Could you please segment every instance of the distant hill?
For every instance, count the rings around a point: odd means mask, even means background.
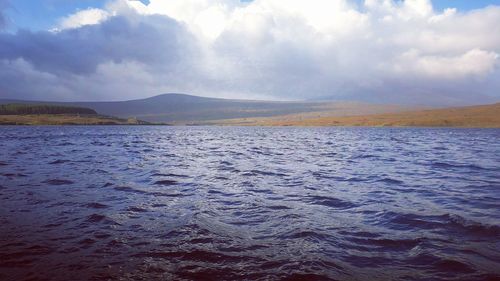
[[[54,104],[66,106],[73,106],[91,108],[99,114],[124,118],[135,118],[151,122],[161,122],[179,124],[188,124],[215,120],[240,118],[269,117],[294,114],[322,113],[327,116],[340,114],[342,116],[348,115],[399,112],[410,109],[409,107],[346,102],[285,102],[245,100],[210,98],[181,94],[164,94],[149,98],[127,101],[105,102],[54,102],[10,100],[0,100],[0,104],[5,103],[23,103]]]
[[[382,126],[405,127],[459,127],[482,128],[500,128],[500,103],[490,105],[474,106],[414,111],[368,115],[342,116],[314,117],[310,115],[298,114],[264,118],[260,118],[221,120],[212,124],[227,125],[270,126]]]
[[[210,98],[181,94],[165,94],[149,98],[127,101],[105,102],[57,102],[6,100],[0,100],[0,116],[4,116],[3,124],[106,124],[144,124],[148,122],[178,125],[188,124],[193,125],[217,125],[310,126],[416,126],[481,127],[500,127],[500,103],[489,105],[426,110],[422,108],[352,102],[282,102]],[[68,116],[64,118],[56,117],[57,114],[97,114],[96,118],[85,119]],[[52,114],[43,118],[34,116],[33,114]],[[5,114],[17,114],[7,118]],[[32,114],[28,117],[22,117],[23,114]]]
[[[9,104],[0,104],[0,115],[10,115],[49,114],[98,114],[95,110],[87,108],[79,107],[66,106],[45,104],[30,104],[13,103]]]

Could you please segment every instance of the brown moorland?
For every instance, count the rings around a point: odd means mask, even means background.
[[[500,128],[500,103],[495,104],[475,106],[448,108],[391,113],[353,116],[333,116],[314,118],[307,115],[298,114],[264,118],[246,118],[215,121],[211,124],[228,125],[259,126],[381,126],[404,127],[458,127],[481,128]]]

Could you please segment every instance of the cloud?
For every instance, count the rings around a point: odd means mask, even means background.
[[[8,21],[6,16],[4,13],[5,11],[9,6],[10,5],[8,0],[0,0],[0,31],[4,29],[7,25]]]
[[[59,28],[56,28],[56,32],[58,30],[66,29],[77,28],[87,25],[93,25],[98,24],[106,20],[110,15],[107,11],[99,9],[93,8],[88,8],[90,9],[83,10],[76,13],[63,18],[60,21]]]
[[[394,61],[390,66],[395,72],[408,73],[420,76],[424,76],[429,79],[439,80],[444,79],[451,79],[478,76],[484,76],[493,72],[498,61],[499,55],[493,52],[488,52],[478,49],[474,49],[461,55],[447,57],[443,56],[421,55],[421,52],[417,50],[411,50],[403,54]]]
[[[13,97],[78,100],[97,100],[138,98],[166,92],[181,92],[220,97],[281,99],[359,99],[372,101],[429,104],[460,104],[490,102],[500,99],[497,89],[499,84],[500,22],[500,7],[494,6],[463,13],[451,9],[436,13],[430,0],[367,0],[361,5],[345,0],[317,0],[305,1],[256,0],[249,2],[234,0],[163,0],[138,1],[112,0],[102,9],[89,8],[63,18],[55,31],[37,32],[0,33],[0,78],[1,92]],[[22,83],[32,77],[36,90]]]
[[[10,60],[22,59],[31,64],[38,70],[60,75],[87,75],[95,72],[100,65],[110,62],[119,63],[130,61],[140,62],[160,69],[174,65],[178,62],[183,63],[189,61],[189,48],[194,44],[190,40],[190,34],[183,29],[177,22],[165,17],[156,17],[140,18],[136,21],[132,21],[122,16],[115,16],[101,24],[81,26],[81,28],[65,29],[58,32],[45,31],[41,32],[34,32],[23,30],[19,31],[15,34],[4,33],[0,35],[0,58]]]

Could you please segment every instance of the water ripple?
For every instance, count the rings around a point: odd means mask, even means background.
[[[142,127],[4,127],[0,137],[0,280],[385,280],[500,280],[500,266],[500,192],[500,130],[361,128],[288,128]]]

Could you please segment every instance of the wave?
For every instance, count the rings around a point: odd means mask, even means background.
[[[48,163],[51,165],[60,164],[61,164],[69,162],[71,162],[70,160],[58,159],[56,160]]]
[[[74,183],[74,182],[70,180],[60,179],[50,179],[43,182],[43,183],[56,186],[65,185],[75,184]]]
[[[383,224],[394,229],[412,229],[417,228],[421,229],[438,230],[446,232],[450,231],[472,235],[487,236],[493,237],[496,236],[500,236],[500,226],[496,225],[491,225],[466,219],[458,215],[454,214],[435,215],[433,216],[413,214],[405,214],[392,212],[388,212],[380,217],[379,224]]]
[[[329,207],[337,209],[347,209],[355,207],[357,205],[351,202],[332,197],[322,196],[309,196],[305,198],[305,201],[313,205],[320,205]]]
[[[460,164],[444,162],[432,162],[431,165],[433,168],[444,169],[463,169],[485,171],[492,170],[489,168],[483,167],[478,165],[470,164]]]
[[[449,221],[452,226],[458,227],[465,232],[481,236],[500,237],[500,225],[492,225],[471,220],[467,219],[455,214],[447,214],[443,216]]]
[[[153,183],[156,185],[167,186],[171,186],[179,184],[178,183],[178,182],[174,180],[170,180],[166,179],[168,180],[160,180]]]

